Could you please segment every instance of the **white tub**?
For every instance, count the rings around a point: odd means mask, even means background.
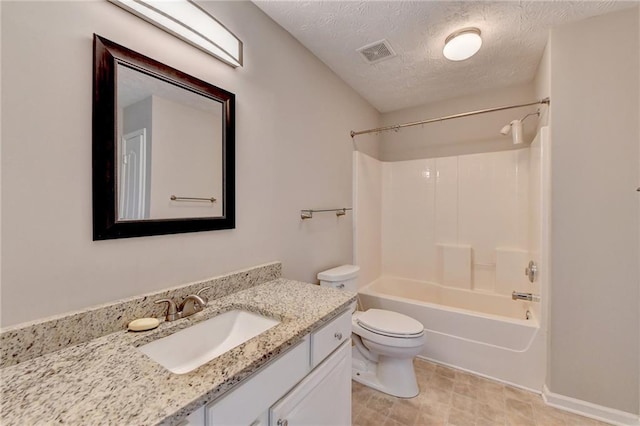
[[[427,341],[421,357],[535,391],[541,392],[544,380],[544,337],[540,330],[538,320],[533,316],[526,320],[527,302],[514,301],[505,296],[446,287],[437,284],[383,276],[359,290],[360,300],[365,309],[372,308],[386,309],[402,313],[418,320],[424,325],[427,335]]]

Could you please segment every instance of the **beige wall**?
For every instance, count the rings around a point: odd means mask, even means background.
[[[206,7],[245,43],[245,67],[233,69],[108,2],[1,2],[2,71],[2,322],[5,326],[175,285],[274,260],[283,260],[284,276],[312,282],[319,270],[352,261],[352,214],[339,218],[325,213],[302,223],[298,214],[301,208],[351,206],[352,156],[351,129],[377,127],[379,114],[293,38],[249,2],[209,2]],[[91,165],[92,41],[93,32],[234,93],[237,97],[237,217],[235,230],[92,242]],[[375,145],[359,142],[361,149],[376,153]]]
[[[154,219],[162,218],[214,217],[221,216],[223,211],[222,182],[222,118],[221,111],[213,118],[211,112],[186,106],[158,96],[153,96],[153,137],[151,141],[152,149],[150,217]],[[185,197],[217,198],[215,203],[196,201],[170,201],[170,195]]]
[[[536,75],[533,82],[536,96],[537,99],[542,99],[550,97],[551,59],[550,60],[552,46],[550,40],[548,40],[537,70]],[[540,118],[538,121],[538,127],[541,127],[550,124],[549,117],[550,119],[550,106],[545,106],[540,108]]]
[[[631,413],[639,413],[639,289],[640,275],[638,270],[640,213],[636,188],[640,182],[639,167],[639,60],[640,50],[638,13],[627,10],[559,27],[551,32],[550,57],[551,66],[552,198],[550,353],[549,387],[551,392]]]
[[[397,132],[385,132],[381,137],[380,158],[385,161],[393,161],[461,155],[521,148],[522,145],[513,146],[511,135],[504,136],[499,133],[502,127],[515,119],[520,119],[529,112],[536,112],[536,106],[496,112],[401,129]],[[476,110],[508,105],[532,102],[536,100],[533,82],[524,85],[490,91],[383,114],[383,125],[391,125],[417,121]],[[524,123],[526,143],[530,143],[535,135],[536,117],[529,117]]]
[[[550,272],[552,267],[550,246],[551,224],[551,182],[551,169],[550,136],[545,145],[540,138],[539,143],[535,141],[531,144],[532,185],[539,185],[538,191],[532,189],[531,205],[540,213],[531,215],[533,219],[530,223],[532,243],[538,246],[533,248],[533,259],[539,267],[539,274],[535,291],[539,291],[542,299],[535,309],[540,318],[547,348],[545,355],[545,384],[549,384],[550,342],[549,317],[550,306],[552,302],[549,290]],[[551,42],[549,38],[534,79],[536,98],[541,99],[552,96],[550,90],[551,69]],[[551,105],[540,108],[539,130],[544,126],[550,126]],[[549,127],[546,134],[550,135]]]

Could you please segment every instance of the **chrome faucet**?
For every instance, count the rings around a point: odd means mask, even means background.
[[[202,293],[212,287],[208,286],[201,289],[195,294],[192,294],[185,297],[179,308],[173,300],[169,299],[163,299],[157,300],[153,303],[167,303],[168,305],[166,317],[166,321],[173,321],[190,316],[201,311],[206,307],[208,300]]]
[[[182,303],[180,307],[180,312],[182,313],[182,317],[186,317],[194,314],[204,309],[207,304],[207,300],[198,294],[193,294],[187,296]]]

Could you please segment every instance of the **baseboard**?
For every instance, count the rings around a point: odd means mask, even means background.
[[[640,417],[637,415],[614,409],[602,406],[585,401],[569,397],[551,392],[546,385],[543,388],[542,396],[546,404],[556,408],[615,425],[622,426],[640,426]]]
[[[420,355],[418,355],[415,357],[424,360],[434,364],[438,364],[454,369],[470,373],[474,375],[517,388],[539,395],[541,395],[541,391],[524,386],[505,380],[489,375],[484,374],[473,370],[468,369],[452,364],[451,364],[427,357]]]
[[[475,376],[477,376],[497,382],[502,383],[509,386],[527,391],[539,395],[542,393],[539,389],[535,389],[515,383],[486,374],[480,373],[474,370],[470,370],[467,368],[463,368],[457,365],[451,364],[421,355],[416,355],[416,358],[420,358],[433,364],[438,364],[443,365],[447,367],[473,374]]]

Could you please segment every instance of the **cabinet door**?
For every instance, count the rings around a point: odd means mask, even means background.
[[[315,369],[296,387],[270,409],[270,426],[319,426],[323,425],[332,426],[351,425],[351,344],[349,338],[341,347]]]
[[[205,426],[205,407],[202,407],[190,414],[188,417],[178,424],[178,426]]]
[[[309,371],[309,336],[307,335],[300,344],[275,360],[221,399],[208,405],[206,409],[206,424],[212,426],[244,426],[251,425],[256,419],[262,420],[261,413],[265,413],[268,409],[307,375]],[[258,421],[260,425],[265,424]]]

